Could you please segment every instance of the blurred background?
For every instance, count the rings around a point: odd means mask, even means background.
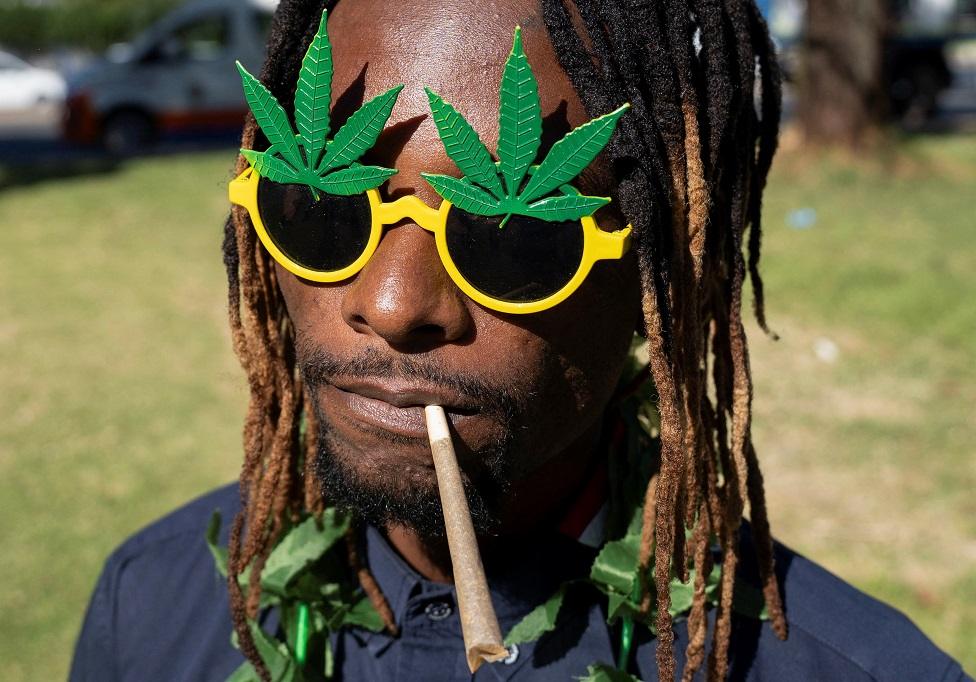
[[[130,533],[192,497],[237,477],[246,389],[226,332],[224,280],[219,249],[235,143],[245,107],[232,61],[257,71],[274,0],[0,0],[0,426],[0,613],[0,680],[63,680],[90,591],[106,555]],[[774,531],[781,540],[866,591],[905,612],[970,672],[976,671],[976,213],[976,0],[761,0],[787,70],[786,120],[765,203],[764,262],[768,314],[778,342],[749,327],[756,389],[755,438],[763,461]]]

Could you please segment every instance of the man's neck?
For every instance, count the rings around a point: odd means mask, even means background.
[[[568,448],[525,477],[515,482],[502,504],[502,513],[498,534],[491,536],[479,536],[479,548],[484,558],[505,550],[508,543],[512,538],[531,534],[547,527],[555,527],[560,517],[584,485],[586,476],[592,471],[595,458],[601,455],[599,446],[600,425],[599,421]],[[422,576],[434,582],[453,583],[452,567],[446,539],[423,538],[406,526],[394,525],[386,528],[386,535],[390,543],[409,565]]]

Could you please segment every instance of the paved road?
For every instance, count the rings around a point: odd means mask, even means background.
[[[57,107],[39,107],[31,110],[11,111],[0,111],[0,165],[11,167],[48,167],[52,165],[94,161],[111,161],[110,157],[97,147],[84,147],[64,143],[60,138],[61,110]],[[154,155],[180,153],[223,148],[232,149],[239,143],[239,133],[230,132],[205,136],[199,134],[175,136],[164,139],[146,153]]]

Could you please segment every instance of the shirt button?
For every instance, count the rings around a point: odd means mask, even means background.
[[[508,647],[508,656],[502,661],[506,665],[511,665],[515,663],[518,659],[519,655],[519,649],[516,643]]]
[[[450,604],[443,602],[432,602],[426,606],[425,611],[428,618],[433,621],[440,621],[452,616],[453,610]]]

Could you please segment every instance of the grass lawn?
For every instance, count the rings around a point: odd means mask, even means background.
[[[960,660],[970,673],[976,669],[976,405],[976,216],[972,203],[976,177],[976,137],[951,136],[911,140],[875,160],[856,163],[784,153],[776,162],[766,201],[764,270],[770,323],[782,338],[774,343],[753,327],[751,341],[756,387],[756,441],[765,470],[774,534],[869,593],[902,609],[938,644]]]
[[[137,160],[110,173],[55,179],[0,190],[0,377],[0,534],[7,549],[0,573],[0,680],[63,680],[89,592],[107,553],[131,532],[196,494],[236,477],[245,387],[226,333],[224,281],[219,251],[230,153]],[[778,160],[767,198],[765,260],[769,318],[783,339],[775,343],[750,329],[756,378],[756,439],[765,465],[774,531],[783,541],[908,614],[970,671],[976,670],[976,385],[976,221],[970,198],[976,182],[976,138],[942,137],[907,142],[885,159],[857,164],[785,153]]]

